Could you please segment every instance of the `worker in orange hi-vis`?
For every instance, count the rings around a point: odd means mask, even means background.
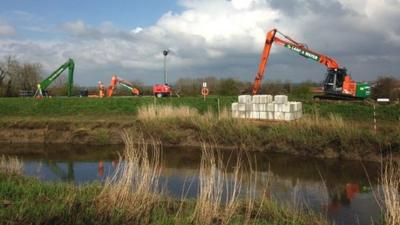
[[[105,89],[103,84],[100,80],[98,83],[99,92],[99,96],[100,98],[104,97],[105,93]]]

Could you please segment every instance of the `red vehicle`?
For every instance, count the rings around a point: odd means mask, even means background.
[[[153,95],[160,98],[163,97],[168,97],[172,95],[172,88],[167,84],[157,84],[153,86]]]

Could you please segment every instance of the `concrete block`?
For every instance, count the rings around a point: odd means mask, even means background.
[[[249,112],[253,110],[253,104],[251,103],[247,103],[246,106],[246,112]]]
[[[289,103],[284,103],[286,104],[282,104],[282,112],[283,112],[287,113],[292,112],[291,109],[291,104]]]
[[[257,112],[254,111],[250,113],[250,118],[253,119],[259,119],[260,118],[260,114],[261,113]]]
[[[283,104],[288,102],[288,96],[284,95],[276,95],[275,97],[274,95],[274,100],[276,103]]]
[[[271,95],[260,95],[260,103],[272,103],[273,99],[273,96]]]
[[[246,110],[246,104],[238,103],[238,111],[245,112]]]
[[[274,116],[274,112],[267,112],[267,119],[270,120],[274,120],[275,119]]]
[[[239,118],[239,111],[237,110],[233,110],[232,113],[232,118]]]
[[[234,111],[238,111],[238,103],[234,102],[236,103],[232,103],[231,110]]]
[[[277,120],[284,120],[285,118],[285,114],[282,112],[274,112],[274,119]]]
[[[239,118],[246,118],[246,112],[242,111],[239,111]]]
[[[287,121],[291,121],[296,119],[296,113],[294,112],[285,112],[284,115],[284,120]]]
[[[291,107],[293,107],[293,112],[300,111],[302,110],[302,103],[300,102],[290,102]]]
[[[270,112],[274,112],[275,110],[275,104],[273,103],[268,103],[267,106],[267,111]]]
[[[251,119],[251,114],[252,116],[251,111],[246,111],[246,112],[245,116],[246,114],[245,118]]]
[[[267,104],[263,103],[262,103],[258,105],[260,113],[261,112],[266,112],[267,110]]]
[[[251,111],[254,111],[259,112],[260,110],[259,109],[259,105],[261,104],[254,104],[253,102]]]
[[[240,95],[238,98],[239,103],[244,103],[242,104],[251,103],[252,99],[252,96],[250,95]]]
[[[256,103],[256,104],[260,103],[260,95],[253,95],[252,98],[252,103]]]
[[[268,113],[266,112],[260,112],[260,119],[264,119],[264,120],[268,119]]]
[[[282,112],[283,110],[283,104],[281,104],[275,103],[274,106],[274,112]]]

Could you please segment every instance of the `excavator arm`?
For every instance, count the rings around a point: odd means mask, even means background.
[[[261,87],[261,83],[263,79],[268,61],[271,49],[274,43],[282,46],[293,51],[306,58],[311,59],[320,63],[324,65],[329,69],[335,69],[340,68],[338,64],[334,59],[311,50],[306,46],[281,33],[277,29],[273,29],[268,32],[265,43],[263,52],[261,56],[259,67],[253,84],[252,93],[254,95],[258,93]],[[282,36],[282,38],[278,37],[278,34]]]
[[[75,66],[73,59],[70,58],[62,65],[49,76],[40,83],[37,86],[37,90],[35,96],[43,97],[44,95],[45,90],[50,86],[52,82],[58,78],[67,68],[68,70],[68,76],[67,91],[67,95],[70,96],[72,95],[73,83],[74,66]]]
[[[115,90],[117,86],[117,84],[119,84],[124,87],[131,91],[132,95],[140,95],[140,93],[139,89],[135,88],[133,84],[128,81],[125,80],[115,75],[113,75],[111,80],[110,85],[108,88],[107,92],[107,96],[110,97],[113,95]]]

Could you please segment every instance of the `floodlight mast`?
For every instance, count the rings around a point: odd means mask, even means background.
[[[163,51],[164,59],[164,84],[167,85],[168,85],[167,70],[167,56],[169,52],[169,50],[167,49]]]

